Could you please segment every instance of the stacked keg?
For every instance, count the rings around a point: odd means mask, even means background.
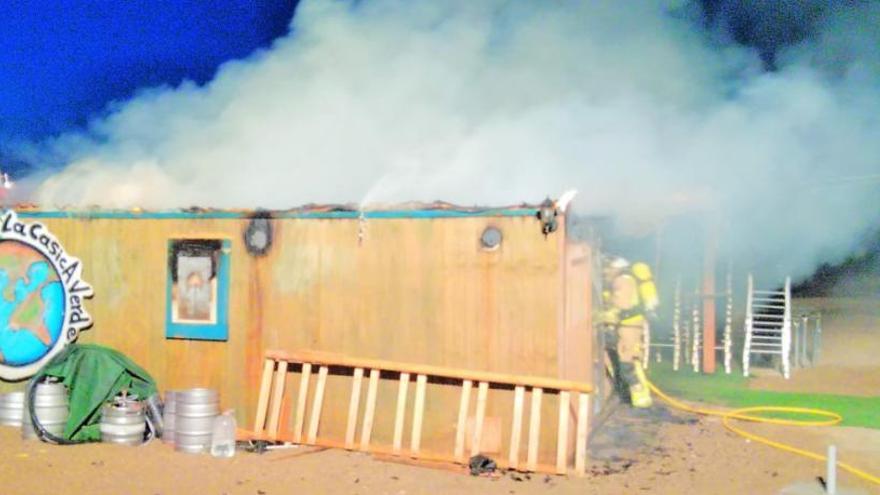
[[[0,394],[0,426],[4,426],[21,427],[24,409],[24,403],[25,393],[22,391]]]
[[[114,401],[103,406],[100,424],[101,437],[103,442],[134,446],[143,444],[146,431],[145,410],[143,402],[137,400],[136,396],[123,395],[118,397]]]
[[[211,446],[214,420],[219,414],[219,396],[217,391],[204,388],[195,388],[186,390],[176,391],[173,395],[174,400],[173,435],[176,450],[188,453],[201,453],[210,451]]]
[[[162,437],[164,442],[173,443],[178,451],[189,453],[206,453],[211,451],[216,419],[219,415],[219,396],[217,391],[204,387],[166,392],[162,417],[163,429]],[[143,443],[146,431],[146,404],[133,396],[121,395],[101,408],[100,432],[104,442],[128,445],[139,445]],[[69,413],[69,406],[66,387],[54,380],[48,379],[36,385],[34,400],[35,414],[43,428],[56,436],[63,436]],[[37,438],[30,418],[25,391],[0,395],[0,425],[21,426],[24,439]],[[231,426],[232,448],[234,452],[234,426]],[[234,419],[225,422],[234,425]]]
[[[164,426],[162,434],[162,442],[174,444],[175,440],[176,397],[177,391],[166,391],[165,396],[163,413],[162,417]]]
[[[36,385],[34,396],[34,411],[37,419],[45,430],[58,437],[63,436],[69,413],[69,407],[66,387],[51,377],[47,377],[43,382]],[[29,396],[26,395],[23,406],[22,425],[22,438],[29,439],[37,437],[28,409],[29,405]]]

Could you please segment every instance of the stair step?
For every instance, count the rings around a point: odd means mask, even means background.
[[[784,315],[762,314],[758,314],[751,317],[754,319],[761,319],[780,320],[784,320],[785,316]]]
[[[785,291],[766,290],[753,289],[753,293],[756,294],[763,294],[776,295],[785,296]]]
[[[759,349],[757,350],[753,349],[748,353],[753,354],[762,354],[777,355],[781,355],[782,351],[781,350],[775,351],[777,350],[763,350]]]
[[[784,310],[786,306],[782,305],[771,305],[757,304],[753,304],[752,307],[754,308],[771,309],[775,309]]]

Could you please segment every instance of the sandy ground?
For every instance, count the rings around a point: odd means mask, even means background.
[[[673,415],[660,408],[647,418],[625,409],[613,417],[608,429],[594,440],[588,477],[582,478],[506,473],[493,479],[378,460],[362,454],[334,450],[316,451],[304,448],[259,454],[240,452],[233,459],[216,459],[206,455],[184,455],[159,442],[135,448],[101,444],[58,446],[20,440],[18,429],[0,427],[0,494],[229,494],[269,495],[298,493],[321,494],[427,494],[450,493],[477,494],[618,494],[647,493],[670,494],[773,494],[795,483],[817,484],[814,480],[824,472],[822,464],[750,443],[724,430],[717,420]],[[857,457],[859,466],[880,472],[880,432],[855,429],[809,430],[793,433],[763,426],[762,432],[820,448],[831,434],[840,447],[843,458]],[[874,488],[841,474],[842,483],[868,493]]]
[[[269,495],[298,493],[317,494],[549,494],[777,494],[794,485],[814,489],[825,470],[824,464],[749,442],[724,429],[717,418],[699,418],[657,407],[646,413],[619,407],[591,440],[589,474],[583,478],[503,473],[494,478],[473,477],[466,474],[378,460],[366,455],[335,450],[315,451],[303,448],[259,454],[240,452],[234,459],[214,459],[209,456],[180,454],[161,442],[133,448],[99,444],[63,447],[21,440],[18,429],[0,427],[0,494],[162,494]],[[826,311],[824,349],[818,367],[797,370],[788,382],[769,371],[754,381],[757,388],[869,395],[880,393],[880,304],[862,301],[820,301]],[[880,472],[880,431],[855,428],[799,428],[749,424],[748,430],[819,452],[830,443],[838,444],[840,459],[876,474]],[[880,493],[880,489],[841,472],[840,484],[857,490],[849,493]]]

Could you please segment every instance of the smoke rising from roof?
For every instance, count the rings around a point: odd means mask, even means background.
[[[87,132],[65,135],[42,147],[38,156],[68,165],[39,184],[35,197],[42,206],[87,205],[157,208],[190,206],[283,208],[310,202],[366,203],[440,199],[457,203],[508,204],[579,189],[576,210],[596,214],[616,214],[637,223],[692,209],[718,211],[731,221],[731,244],[740,254],[767,256],[781,273],[806,274],[820,261],[846,253],[857,234],[876,221],[880,195],[876,183],[840,184],[836,178],[880,174],[880,8],[873,2],[828,12],[818,23],[817,35],[779,54],[776,72],[765,72],[757,52],[712,41],[698,26],[695,6],[682,2],[521,2],[487,1],[412,2],[392,0],[354,2],[305,0],[297,9],[290,34],[265,51],[224,65],[210,84],[148,89],[92,122]]]

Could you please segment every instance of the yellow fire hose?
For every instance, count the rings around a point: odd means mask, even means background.
[[[843,418],[839,414],[821,409],[794,407],[764,406],[751,407],[728,410],[716,410],[693,407],[669,396],[648,380],[641,368],[637,365],[636,370],[638,378],[658,396],[671,406],[677,409],[701,415],[721,417],[723,426],[729,430],[749,440],[757,442],[788,452],[819,461],[826,461],[827,457],[821,454],[802,449],[766,438],[743,430],[733,425],[730,420],[735,419],[758,423],[766,423],[796,426],[832,426],[840,423]],[[860,478],[876,484],[880,484],[880,477],[871,474],[846,463],[838,461],[836,466]],[[824,419],[806,420],[799,420],[763,417],[759,414],[775,412],[795,413],[815,416]]]

